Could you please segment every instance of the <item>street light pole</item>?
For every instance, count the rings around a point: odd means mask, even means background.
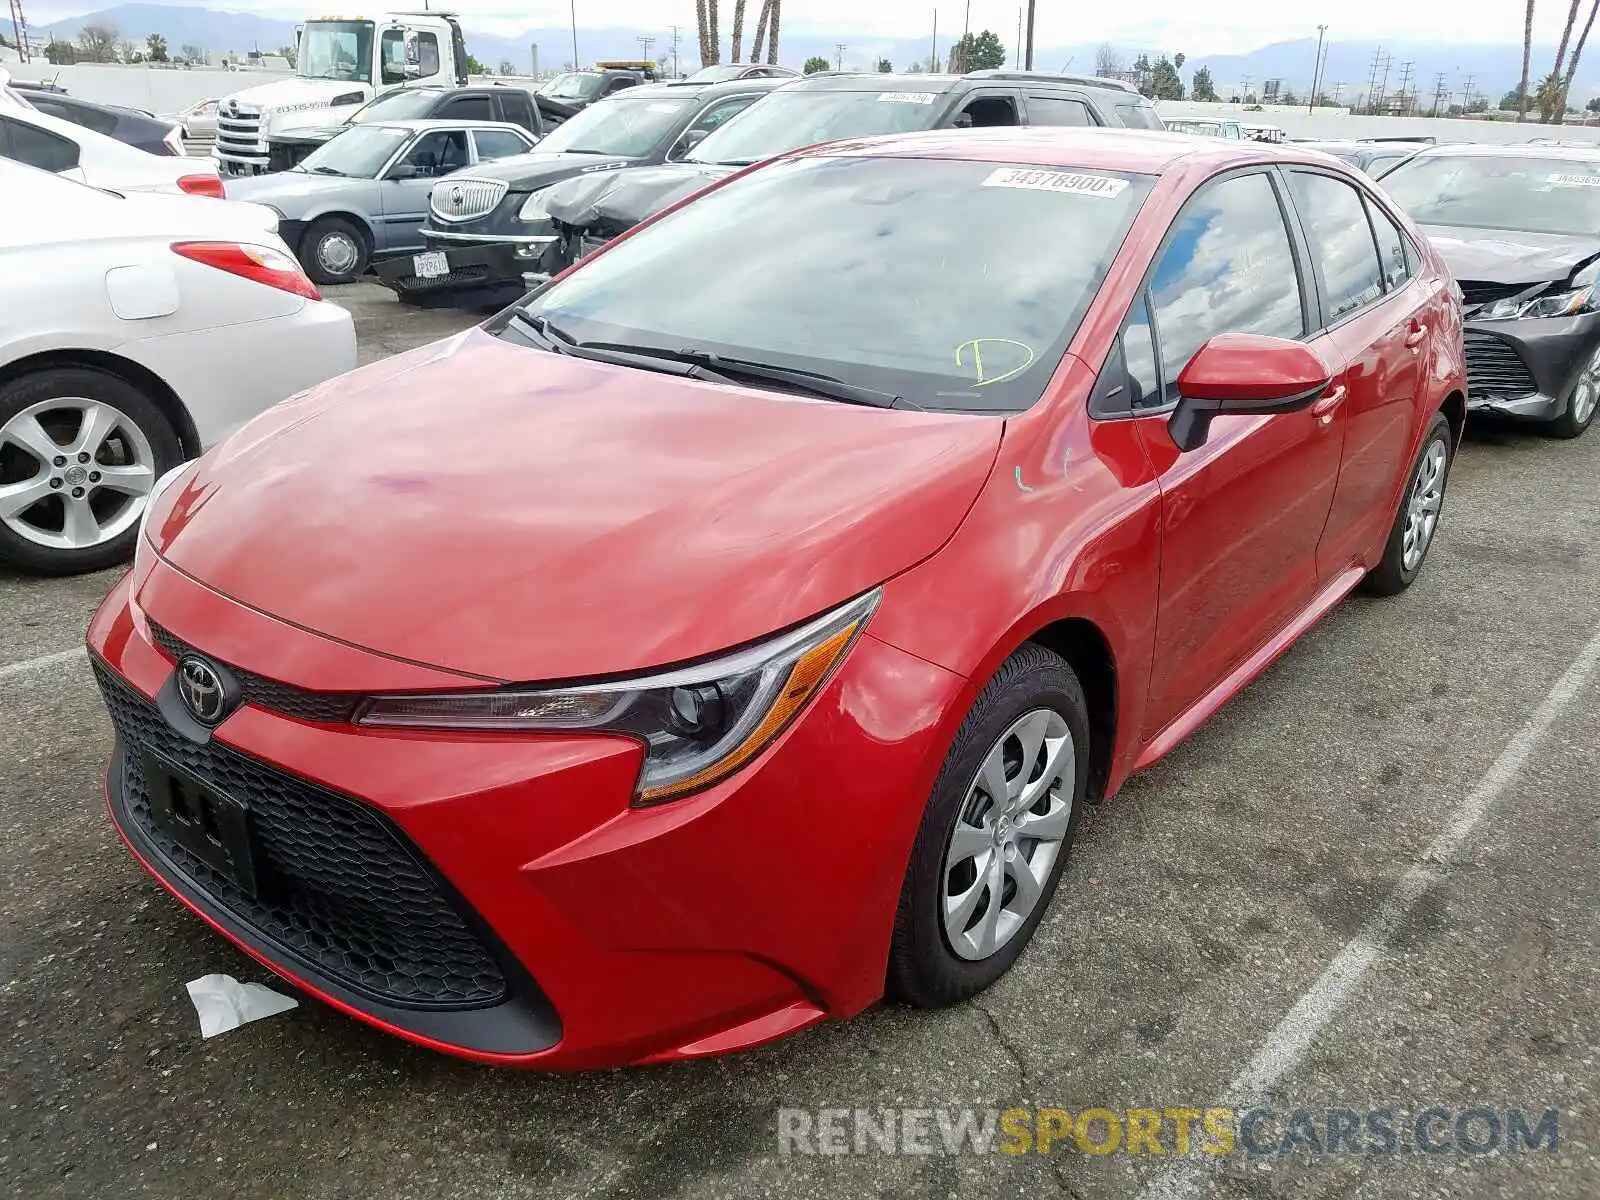
[[[571,19],[572,46],[573,54],[572,68],[575,72],[581,68],[578,57],[578,41],[575,8],[575,0],[569,0],[569,8]]]
[[[1034,64],[1035,16],[1036,0],[1028,0],[1027,10],[1026,35],[1025,70],[1032,71]]]
[[[1324,24],[1318,24],[1318,41],[1310,96],[1308,104],[1308,115],[1313,114],[1322,66],[1323,38],[1328,26]]]

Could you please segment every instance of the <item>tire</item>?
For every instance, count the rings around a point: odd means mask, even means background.
[[[1010,657],[987,683],[963,721],[929,797],[900,892],[885,984],[889,996],[917,1007],[940,1007],[972,998],[1007,972],[1026,947],[1047,908],[1065,867],[1087,794],[1090,743],[1088,713],[1081,684],[1065,659],[1031,642]],[[1037,881],[1037,898],[1020,918],[1008,909],[1020,899],[1017,870],[1028,871],[1051,842],[1034,841],[1030,847],[1025,832],[1012,847],[1015,858],[995,852],[960,862],[955,837],[958,823],[967,831],[965,846],[981,844],[985,832],[1005,830],[991,809],[977,829],[974,812],[985,807],[984,765],[993,750],[1001,749],[1007,785],[1028,781],[1020,769],[1022,755],[1009,752],[1021,741],[1007,736],[1021,722],[1054,717],[1040,754],[1029,767],[1036,787],[1042,781],[1041,763],[1061,731],[1071,735],[1066,753],[1072,755],[1050,773],[1059,773],[1059,783],[1044,793],[1054,829],[1061,833],[1052,858]],[[1000,856],[1002,910],[997,919],[1013,916],[1009,930],[986,955],[970,942],[980,943],[992,900],[984,879],[993,877],[979,864]],[[945,918],[947,892],[970,896],[981,887],[972,915],[964,918],[968,931],[952,937]],[[1018,814],[1013,830],[1044,829],[1036,806]]]
[[[138,535],[138,521],[150,484],[184,459],[176,430],[149,395],[127,380],[96,369],[71,367],[41,370],[0,386],[0,562],[40,575],[72,575],[109,568],[130,558]],[[30,483],[41,488],[39,500],[23,505]],[[107,482],[121,476],[119,487]]]
[[[1597,347],[1581,369],[1570,392],[1567,403],[1561,415],[1543,424],[1542,429],[1548,436],[1568,440],[1580,437],[1593,422],[1596,412],[1600,410],[1600,347]]]
[[[1431,549],[1442,510],[1452,457],[1452,436],[1448,421],[1442,413],[1436,412],[1433,416],[1406,482],[1399,507],[1380,564],[1363,579],[1361,586],[1367,593],[1379,596],[1395,596],[1409,587],[1420,571]],[[1435,464],[1439,472],[1430,491],[1435,493],[1431,510],[1432,522],[1424,530],[1414,531],[1422,540],[1421,551],[1408,566],[1407,534],[1413,506],[1425,469],[1431,470]],[[1434,458],[1442,446],[1442,462]]]
[[[352,283],[367,270],[372,246],[366,232],[355,223],[343,217],[326,216],[311,223],[300,241],[299,257],[307,273],[316,284],[323,285]]]

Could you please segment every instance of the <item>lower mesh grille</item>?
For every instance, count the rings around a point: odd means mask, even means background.
[[[401,1008],[462,1009],[497,1005],[510,994],[506,979],[485,942],[471,930],[463,913],[397,827],[369,806],[296,778],[215,742],[198,746],[169,728],[156,707],[96,661],[97,678],[119,736],[123,787],[113,799],[124,822],[167,861],[156,866],[202,894],[250,930],[270,957],[301,961],[358,994]],[[248,806],[253,849],[266,886],[253,898],[175,841],[154,820],[140,756],[150,751],[159,754]]]
[[[1518,398],[1537,391],[1537,385],[1527,367],[1512,345],[1487,334],[1466,332],[1464,342],[1469,395]]]

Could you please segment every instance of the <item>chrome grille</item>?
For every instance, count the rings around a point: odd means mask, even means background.
[[[259,110],[241,105],[229,103],[221,106],[217,120],[216,146],[225,151],[231,150],[246,155],[257,155],[265,152],[266,146],[261,136],[262,116]]]
[[[434,217],[443,222],[459,222],[474,219],[492,212],[505,196],[508,186],[506,181],[470,179],[447,179],[434,186],[430,194],[430,209]]]

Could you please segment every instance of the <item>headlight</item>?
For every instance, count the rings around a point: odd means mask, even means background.
[[[1593,285],[1525,300],[1507,298],[1495,301],[1476,315],[1479,319],[1494,320],[1566,316],[1595,310],[1597,301]]]
[[[140,516],[139,539],[143,539],[144,527],[159,497],[183,475],[189,467],[193,465],[192,460],[180,464],[159,476],[146,496],[144,509]]]
[[[645,757],[635,801],[646,804],[680,798],[724,780],[770,745],[830,677],[876,607],[882,591],[876,589],[796,629],[712,661],[648,677],[567,688],[525,689],[376,697],[367,703],[357,722],[368,726],[492,730],[578,730],[631,736],[645,743]]]
[[[518,213],[518,220],[525,222],[532,222],[548,218],[549,214],[545,206],[545,194],[550,189],[541,189],[532,193],[523,204]]]

